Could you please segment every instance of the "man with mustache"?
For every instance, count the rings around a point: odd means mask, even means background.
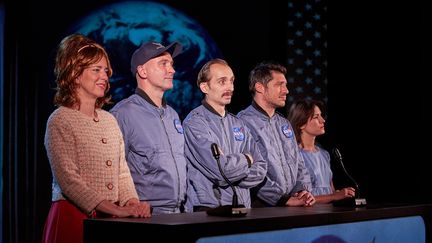
[[[208,62],[203,66],[198,75],[197,84],[205,96],[201,105],[190,112],[183,123],[185,133],[186,145],[185,154],[188,160],[188,178],[187,201],[186,206],[189,211],[203,211],[220,206],[231,205],[233,201],[233,192],[219,170],[218,164],[212,154],[212,144],[217,144],[220,154],[220,162],[222,170],[237,192],[239,204],[247,208],[251,207],[250,193],[249,188],[256,186],[265,178],[267,168],[265,162],[262,158],[257,146],[244,122],[227,112],[225,105],[230,104],[234,89],[234,74],[227,62],[221,59],[215,59]]]
[[[260,185],[253,190],[253,207],[270,206],[310,206],[315,203],[315,199],[310,192],[311,188],[311,181],[298,147],[292,127],[289,121],[280,114],[276,112],[276,108],[280,108],[285,106],[286,97],[288,93],[287,82],[285,76],[286,72],[286,68],[278,63],[268,62],[261,62],[250,72],[249,81],[249,89],[253,96],[252,104],[238,114],[239,118],[245,121],[256,141],[258,141],[259,148],[264,158],[268,164],[268,170],[266,178]]]
[[[135,185],[140,200],[149,202],[153,210],[153,214],[162,214],[179,213],[184,211],[184,203],[186,199],[186,160],[184,156],[184,138],[182,125],[177,112],[165,102],[163,98],[164,92],[173,88],[173,77],[175,72],[172,59],[181,53],[182,47],[179,43],[175,42],[165,46],[156,42],[147,42],[135,51],[131,59],[131,71],[137,81],[136,93],[119,102],[110,112],[116,117],[122,131],[125,144],[126,157]]]

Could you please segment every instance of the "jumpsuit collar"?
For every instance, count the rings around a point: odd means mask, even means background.
[[[137,87],[135,91],[135,94],[139,95],[142,98],[149,103],[157,108],[158,108],[157,106],[145,92],[145,91]],[[162,107],[165,108],[166,108],[166,100],[164,99],[162,99]]]

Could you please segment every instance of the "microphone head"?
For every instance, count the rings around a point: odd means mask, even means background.
[[[334,156],[340,161],[342,161],[342,156],[339,150],[337,149],[339,148],[334,148],[333,151]]]
[[[212,155],[217,159],[220,157],[220,154],[218,146],[216,143],[212,143],[211,146]]]

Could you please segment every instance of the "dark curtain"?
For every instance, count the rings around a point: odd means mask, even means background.
[[[40,97],[44,92],[40,92],[39,87],[40,78],[32,72],[34,64],[38,60],[37,56],[29,59],[35,53],[31,51],[36,48],[28,42],[28,29],[21,25],[26,22],[17,18],[22,15],[14,14],[18,9],[14,2],[6,1],[5,10],[4,57],[3,113],[2,119],[4,132],[3,141],[2,167],[3,177],[2,225],[3,237],[2,242],[27,243],[40,241],[44,223],[50,204],[50,187],[51,175],[43,144],[45,124],[47,114],[39,107],[46,107],[48,103],[43,103],[47,97]]]

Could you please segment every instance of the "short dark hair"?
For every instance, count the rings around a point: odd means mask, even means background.
[[[257,64],[250,73],[249,76],[249,89],[253,96],[255,93],[255,84],[259,82],[265,85],[272,79],[272,72],[279,72],[283,74],[284,75],[286,75],[287,70],[284,66],[276,62],[272,61],[264,61]]]

